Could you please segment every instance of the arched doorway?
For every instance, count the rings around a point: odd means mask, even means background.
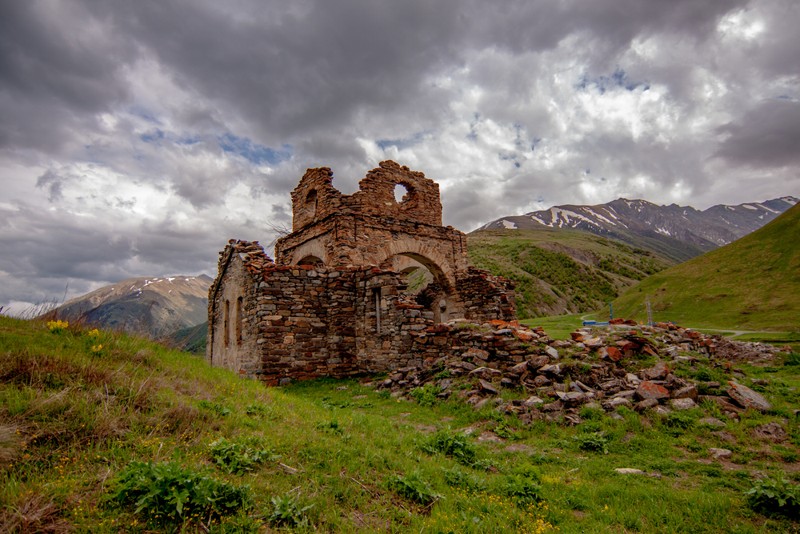
[[[397,272],[402,276],[401,284],[398,288],[400,294],[413,299],[426,309],[432,312],[434,322],[439,323],[463,316],[463,312],[454,290],[443,271],[435,262],[424,256],[411,252],[403,252],[390,257],[380,266]]]

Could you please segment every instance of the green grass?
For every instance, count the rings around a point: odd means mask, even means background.
[[[617,419],[599,410],[584,409],[579,426],[535,421],[528,425],[488,407],[478,411],[456,399],[423,405],[394,397],[359,380],[319,380],[270,389],[221,369],[208,367],[202,359],[139,339],[103,332],[93,335],[74,327],[52,334],[44,324],[0,317],[0,531],[40,531],[145,532],[155,530],[255,532],[260,528],[340,532],[547,532],[557,527],[560,532],[760,532],[797,530],[796,520],[762,515],[748,507],[746,494],[756,473],[797,482],[797,473],[786,468],[799,457],[800,429],[792,413],[800,400],[797,366],[741,367],[746,376],[768,380],[760,389],[775,406],[769,414],[745,412],[740,421],[726,421],[725,431],[736,440],[731,444],[713,428],[696,423],[703,416],[716,414],[712,405],[673,420],[623,409]],[[754,428],[768,421],[779,422],[790,435],[782,444],[758,438]],[[722,464],[709,460],[708,447],[732,448],[735,463]],[[619,475],[616,467],[634,467],[659,476]],[[490,431],[505,437],[502,442],[480,441],[477,436]],[[703,359],[707,374],[730,372]],[[525,397],[522,391],[503,390],[504,399]],[[701,372],[685,363],[675,373]]]
[[[767,225],[731,244],[651,276],[626,292],[613,303],[619,315],[642,320],[646,320],[645,301],[649,299],[654,320],[675,322],[686,326],[723,329],[789,332],[795,339],[800,331],[800,246],[800,206],[795,206]]]
[[[513,280],[516,286],[518,315],[523,318],[570,313],[585,313],[599,308],[615,298],[624,290],[640,280],[669,266],[674,262],[652,252],[632,247],[616,241],[578,231],[566,230],[479,231],[468,236],[470,261],[476,266]]]
[[[582,315],[573,314],[571,315],[565,315],[541,317],[523,320],[520,322],[532,328],[542,327],[549,336],[554,339],[570,339],[570,333],[581,327],[583,322]]]

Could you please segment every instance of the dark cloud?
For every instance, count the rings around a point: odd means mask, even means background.
[[[19,146],[51,149],[59,147],[75,129],[92,129],[95,125],[95,114],[109,109],[127,95],[119,74],[120,68],[133,57],[135,50],[108,35],[112,28],[101,24],[80,3],[3,2],[0,8],[0,78],[2,85],[0,92],[0,146]]]
[[[48,170],[37,179],[36,186],[38,188],[45,188],[48,192],[48,199],[51,203],[57,201],[63,198],[63,178],[58,175],[52,170]]]
[[[718,148],[717,155],[735,164],[742,164],[751,167],[780,167],[800,165],[800,102],[774,99],[762,102],[748,111],[740,118],[719,128],[720,133],[727,136]]]

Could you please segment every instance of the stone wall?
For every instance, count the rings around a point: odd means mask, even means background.
[[[481,341],[481,336],[470,340],[448,334],[454,329],[436,323],[434,313],[402,292],[403,280],[399,273],[372,267],[351,267],[339,269],[305,265],[290,266],[273,264],[260,250],[260,246],[239,241],[231,243],[220,255],[220,275],[210,291],[209,308],[210,319],[208,359],[211,364],[232,369],[271,385],[323,376],[344,377],[427,365],[450,351],[459,352]],[[473,313],[480,321],[504,318],[499,296],[506,294],[493,284],[479,281],[482,270],[464,283]],[[483,305],[479,304],[479,287],[483,288],[486,294]]]
[[[513,282],[507,279],[492,275],[486,271],[470,267],[465,274],[457,279],[456,290],[462,300],[462,304],[465,318],[475,322],[482,322],[495,319],[510,321],[516,320],[516,311]]]

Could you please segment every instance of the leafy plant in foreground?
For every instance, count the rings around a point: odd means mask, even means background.
[[[672,412],[666,416],[663,422],[666,428],[667,433],[674,436],[677,436],[694,426],[696,420],[696,416],[689,412]]]
[[[502,492],[516,501],[517,503],[523,505],[542,501],[541,491],[541,487],[535,479],[519,474],[512,474],[506,476],[505,480],[502,486]]]
[[[208,410],[222,417],[229,416],[232,412],[230,408],[218,402],[211,402],[207,400],[203,399],[198,402],[198,406],[204,410]]]
[[[174,463],[132,462],[117,478],[115,485],[117,490],[108,499],[123,507],[135,507],[135,513],[141,513],[152,523],[158,525],[177,525],[202,520],[210,520],[234,514],[238,511],[249,507],[250,502],[249,487],[235,487]]]
[[[301,507],[296,497],[289,495],[275,496],[271,499],[272,509],[268,519],[269,524],[273,526],[299,527],[308,525],[308,518],[306,513],[314,506],[312,505]]]
[[[460,468],[456,467],[452,469],[444,469],[443,472],[445,481],[449,487],[458,487],[475,492],[484,490],[486,486],[484,481],[468,473],[463,472]]]
[[[766,515],[782,516],[794,519],[800,518],[800,486],[785,479],[772,479],[768,478],[756,482],[752,488],[745,492],[748,504],[752,509]]]
[[[422,450],[430,454],[440,453],[450,457],[463,465],[470,466],[476,466],[479,462],[477,456],[477,449],[468,439],[465,435],[442,430],[436,433],[426,442],[422,446]]]
[[[611,439],[602,432],[589,432],[591,433],[579,434],[573,438],[577,444],[579,449],[588,452],[600,452],[604,454],[608,454],[607,446],[610,440]]]
[[[393,476],[388,479],[388,486],[390,490],[394,491],[399,495],[416,503],[427,506],[432,504],[442,496],[434,492],[427,481],[416,471],[406,476],[398,475]]]
[[[789,366],[796,366],[800,365],[800,353],[796,352],[791,352],[785,355],[784,365]]]
[[[429,407],[433,406],[438,403],[439,399],[436,397],[440,390],[432,383],[428,383],[421,387],[416,388],[410,391],[409,395],[416,400],[419,405]]]
[[[244,444],[231,441],[221,437],[209,446],[209,454],[217,466],[229,473],[234,474],[242,474],[253,469],[257,465],[275,459],[275,455],[270,450],[264,449],[256,449]]]

